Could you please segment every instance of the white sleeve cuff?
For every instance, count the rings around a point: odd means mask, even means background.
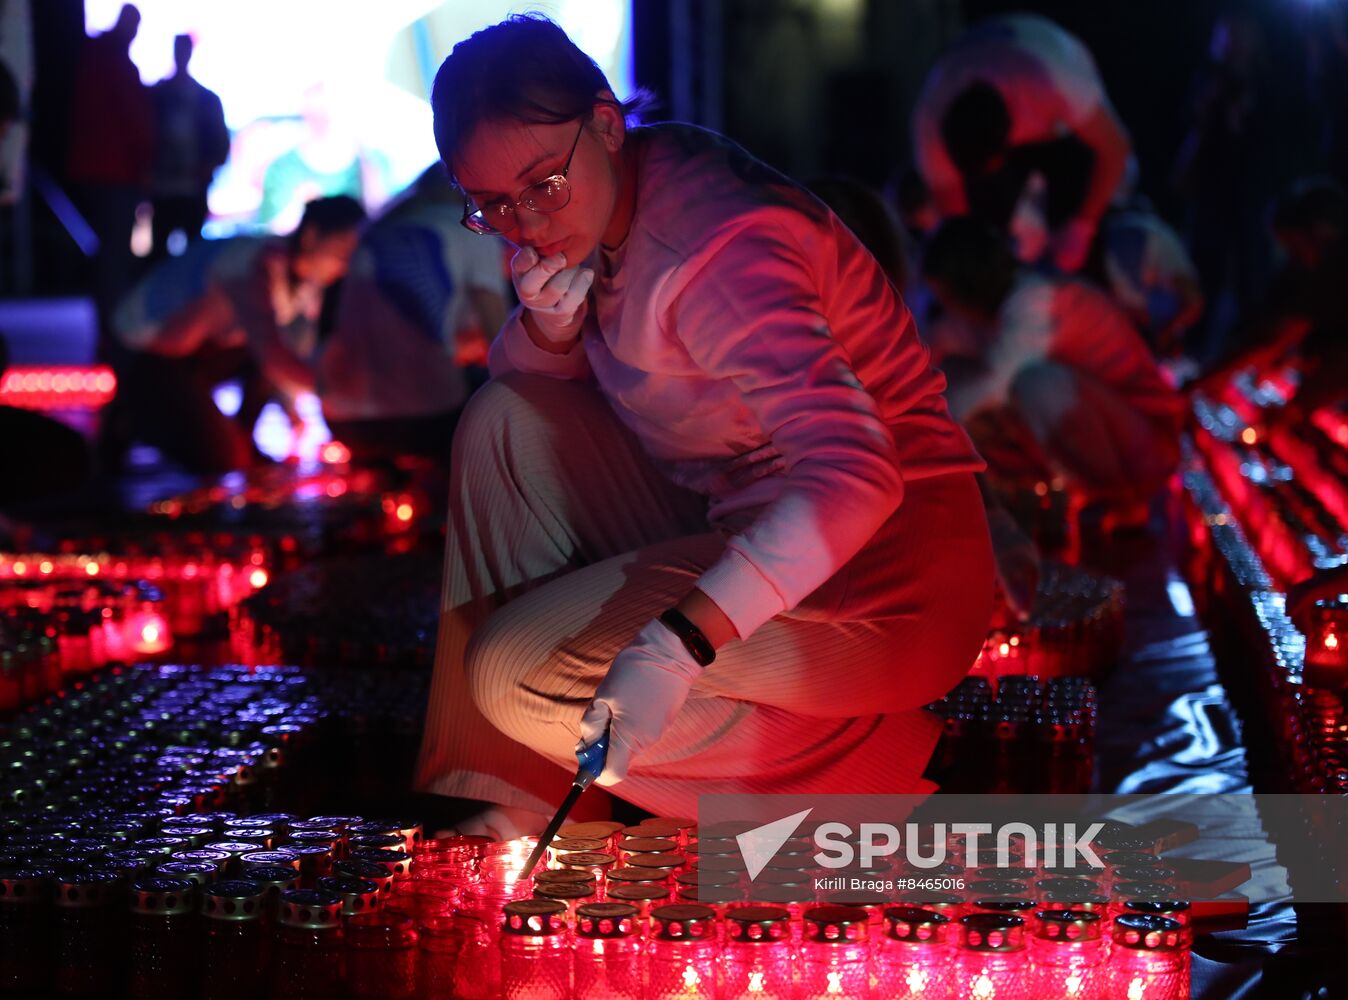
[[[727,548],[722,557],[699,578],[695,586],[714,602],[733,624],[740,639],[745,640],[764,623],[786,609],[785,601],[774,585],[742,554],[733,548]]]

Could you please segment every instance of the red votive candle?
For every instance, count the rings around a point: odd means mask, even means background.
[[[568,1000],[571,995],[572,953],[566,920],[566,906],[560,902],[543,899],[526,899],[505,904],[500,938],[501,982],[503,1000]]]
[[[1165,917],[1141,914],[1126,914],[1115,918],[1113,928],[1113,944],[1109,964],[1109,996],[1121,1000],[1183,1000],[1188,996],[1189,986],[1185,965],[1185,948],[1183,928],[1178,922]]]
[[[864,909],[841,906],[817,906],[806,910],[803,916],[802,958],[797,996],[803,1000],[819,1000],[841,996],[863,1000],[871,997],[869,967],[869,916]]]
[[[955,989],[952,995],[958,1000],[985,1000],[991,996],[1001,1000],[1030,1000],[1031,994],[1028,983],[1029,965],[1025,942],[1025,922],[1020,917],[991,913],[965,915],[960,921],[961,941],[955,964]]]
[[[1033,989],[1038,997],[1062,997],[1071,1000],[1108,1000],[1105,962],[1107,957],[1106,942],[1102,934],[1103,919],[1099,913],[1069,910],[1045,910],[1037,912],[1037,923],[1030,947]]]
[[[791,1000],[796,961],[788,911],[778,907],[749,905],[731,908],[726,912],[721,995],[724,1000]]]
[[[877,995],[888,1000],[947,1000],[952,994],[953,983],[950,973],[952,950],[949,938],[951,923],[947,917],[933,911],[912,907],[891,907],[885,910],[885,931],[876,950]]]
[[[647,1000],[713,1000],[716,995],[716,969],[719,951],[714,911],[709,907],[690,904],[675,904],[654,909],[651,913],[650,939],[646,954]]]
[[[603,997],[609,1000],[644,1000],[641,960],[642,943],[637,907],[624,903],[611,902],[583,904],[575,911],[575,938],[574,995],[578,997]]]

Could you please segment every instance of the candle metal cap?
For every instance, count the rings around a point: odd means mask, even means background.
[[[900,907],[888,907],[884,912],[887,936],[892,939],[915,944],[930,945],[944,944],[946,927],[950,924],[949,918],[937,912],[916,907]]]
[[[1116,946],[1136,951],[1178,951],[1183,945],[1183,926],[1177,921],[1166,917],[1144,914],[1125,914],[1114,919],[1113,941]]]
[[[253,879],[219,881],[206,886],[201,891],[202,915],[211,919],[233,921],[259,920],[263,912],[263,899],[267,888]]]
[[[690,940],[713,939],[715,935],[715,912],[711,907],[695,904],[673,904],[652,909],[651,916],[655,920],[654,937],[660,940]]]
[[[637,931],[636,917],[639,911],[636,906],[620,902],[581,904],[576,911],[576,933],[578,937],[590,939],[608,939],[632,937]]]
[[[170,916],[191,914],[196,908],[195,883],[188,879],[157,875],[137,879],[131,883],[132,911],[141,915]]]
[[[319,890],[297,889],[287,889],[281,893],[280,923],[287,926],[309,929],[324,929],[340,927],[342,898],[335,894]]]
[[[503,909],[505,919],[502,926],[502,932],[519,935],[547,935],[564,933],[567,928],[565,917],[568,908],[562,902],[546,899],[533,898],[506,903]]]
[[[790,939],[790,912],[780,907],[749,905],[732,908],[725,913],[725,926],[728,941],[749,944],[769,944]]]
[[[867,937],[869,915],[866,910],[857,907],[829,905],[810,907],[803,915],[805,940],[818,943],[837,944],[865,941]]]
[[[997,913],[977,913],[960,918],[962,947],[968,951],[1005,953],[1022,950],[1025,945],[1025,921],[1022,917]]]
[[[1103,921],[1099,913],[1082,910],[1041,910],[1036,913],[1038,923],[1035,930],[1036,937],[1042,940],[1058,942],[1073,942],[1101,939]]]

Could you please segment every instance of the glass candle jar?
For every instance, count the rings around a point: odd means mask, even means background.
[[[796,958],[790,925],[790,913],[780,907],[752,906],[731,907],[726,912],[722,972],[721,997],[730,1000],[791,1000],[796,970]]]
[[[119,902],[124,906],[125,885],[118,873],[105,871],[76,871],[59,876],[54,899],[52,934],[54,991],[65,996],[100,996],[106,989],[107,983],[119,980],[122,954],[121,941],[124,926]]]
[[[418,929],[418,946],[417,997],[423,1000],[455,1000],[460,995],[455,992],[455,974],[464,946],[466,936],[462,918],[445,916],[428,918]]]
[[[612,1000],[645,1000],[641,960],[641,927],[637,907],[624,903],[586,903],[577,908],[575,914],[575,948],[574,995],[578,997],[603,997]]]
[[[127,994],[129,1000],[155,1000],[167,996],[186,996],[193,992],[198,968],[195,912],[197,905],[196,886],[192,881],[164,876],[149,876],[134,881],[131,886],[131,908]]]
[[[714,911],[705,905],[673,904],[651,910],[650,938],[646,952],[647,1000],[713,1000],[716,995],[716,969],[720,951]]]
[[[1115,918],[1113,926],[1113,946],[1109,961],[1109,996],[1121,1000],[1183,1000],[1188,996],[1189,986],[1185,964],[1185,946],[1182,926],[1176,921],[1165,917],[1143,914],[1126,914]]]
[[[950,939],[951,923],[947,917],[933,911],[912,907],[888,907],[884,914],[884,933],[875,952],[877,996],[892,1000],[949,1000],[953,985],[950,969],[952,950]]]
[[[1317,687],[1340,688],[1348,684],[1348,595],[1340,595],[1334,598],[1317,600],[1310,610],[1304,657],[1306,683]]]
[[[360,913],[349,918],[344,929],[346,952],[346,977],[351,1000],[414,1000],[417,996],[417,935],[411,917],[385,911]]]
[[[1102,934],[1103,919],[1099,913],[1068,910],[1042,910],[1036,914],[1037,922],[1030,946],[1031,980],[1036,996],[1082,1000],[1110,1000],[1107,988],[1105,963],[1107,958],[1106,941]]]
[[[342,901],[338,895],[311,889],[288,889],[281,894],[278,932],[276,937],[271,979],[273,996],[312,998],[316,1000],[339,1000],[343,994],[343,935],[340,920]]]
[[[564,904],[553,900],[528,899],[514,901],[505,905],[500,937],[502,997],[506,1000],[569,1000],[571,993],[572,957]]]
[[[953,995],[956,1000],[986,1000],[992,996],[1000,1000],[1030,1000],[1031,994],[1028,982],[1029,965],[1025,942],[1025,922],[1019,917],[993,913],[977,913],[960,918],[960,943],[954,966],[956,983]]]
[[[842,996],[861,998],[870,998],[868,914],[858,908],[835,906],[814,906],[803,913],[800,976],[797,995],[802,1000]]]
[[[267,952],[263,921],[264,887],[255,881],[245,879],[213,882],[201,890],[201,926],[202,939],[201,1000],[235,1000],[240,997],[260,996],[264,993]]]
[[[33,867],[17,867],[0,870],[0,995],[34,995],[40,993],[50,972],[48,950],[50,933],[51,901],[55,873],[51,870]]]

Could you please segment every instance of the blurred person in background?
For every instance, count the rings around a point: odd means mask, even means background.
[[[151,93],[156,113],[156,146],[151,190],[153,210],[153,257],[166,256],[170,234],[182,232],[188,243],[199,239],[208,213],[207,192],[217,169],[228,160],[230,138],[220,98],[193,78],[188,69],[194,45],[190,35],[177,35],[174,40],[175,74],[152,87]]]
[[[1182,401],[1163,376],[1151,352],[1124,312],[1103,292],[1076,278],[1042,276],[1017,261],[1004,235],[980,219],[947,220],[928,243],[923,271],[944,309],[965,319],[979,334],[979,350],[972,357],[945,360],[951,412],[968,427],[994,478],[1035,482],[1061,474],[1088,499],[1141,507],[1176,467]]]
[[[78,204],[98,238],[100,245],[94,260],[94,295],[100,318],[101,353],[107,354],[112,345],[109,340],[111,311],[136,278],[136,263],[130,245],[137,207],[148,191],[155,154],[153,103],[128,52],[142,20],[136,7],[127,3],[110,31],[86,40],[81,48],[74,88],[67,171]]]
[[[358,460],[417,453],[448,465],[454,427],[471,391],[474,369],[484,378],[488,344],[506,320],[509,289],[503,242],[476,237],[459,224],[461,201],[441,163],[433,165],[364,232],[337,300],[333,330],[323,343],[318,362],[318,388],[325,420],[335,438],[345,444]]]
[[[1097,282],[1120,305],[1160,358],[1172,358],[1183,352],[1185,334],[1202,318],[1205,302],[1198,272],[1179,235],[1165,221],[1140,202],[1133,205],[1110,210],[1105,217],[1082,276]]]
[[[1330,178],[1311,178],[1298,182],[1273,205],[1268,227],[1285,258],[1263,299],[1246,312],[1233,332],[1236,346],[1195,384],[1198,389],[1217,390],[1235,373],[1247,368],[1262,374],[1277,366],[1291,366],[1299,372],[1300,383],[1292,400],[1280,410],[1265,411],[1266,421],[1301,423],[1316,409],[1348,396],[1348,193]]]
[[[301,392],[313,391],[319,317],[325,292],[345,275],[365,217],[364,209],[350,197],[340,196],[310,202],[296,231],[285,238],[242,236],[194,243],[182,256],[163,259],[116,308],[114,330],[130,357],[120,366],[118,408],[129,421],[128,437],[149,443],[191,472],[216,473],[247,466],[260,457],[252,441],[253,426],[265,403],[275,397],[296,422],[293,400]],[[230,379],[242,382],[242,403],[232,419],[222,414],[214,402],[213,389]]]
[[[916,165],[931,191],[932,203],[941,219],[972,214],[1014,234],[1016,254],[1025,262],[1045,260],[1068,274],[1083,267],[1101,217],[1124,184],[1132,145],[1108,98],[1091,55],[1080,40],[1039,15],[1019,14],[986,19],[974,25],[942,54],[927,75],[914,111],[913,132]],[[1019,216],[1033,216],[1029,225],[1018,226]]]

